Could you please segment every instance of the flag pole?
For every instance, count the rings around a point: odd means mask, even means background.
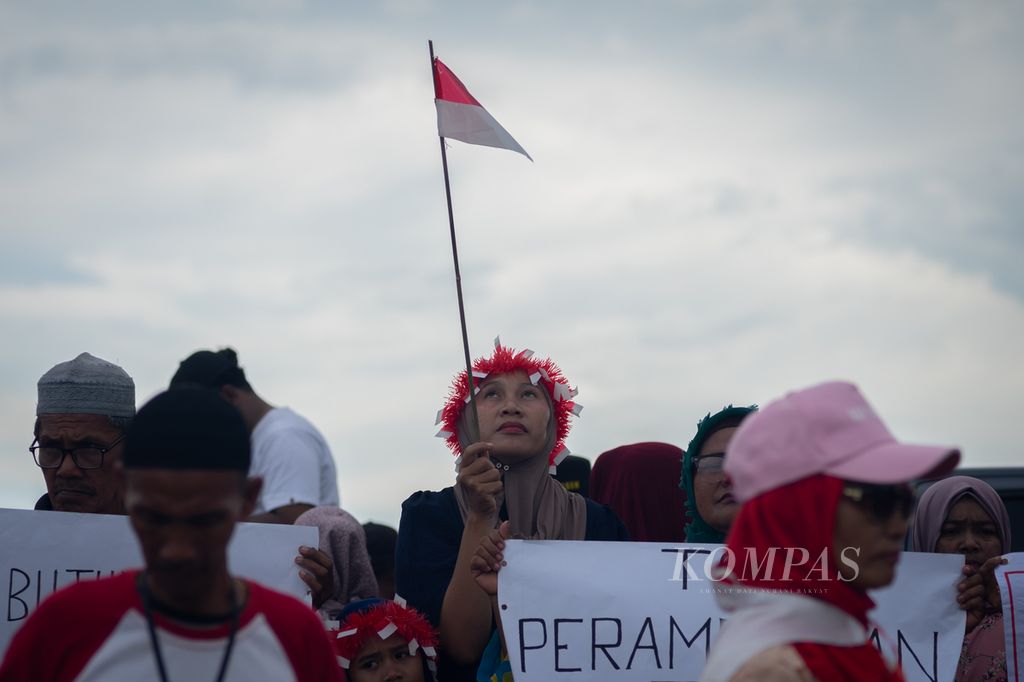
[[[462,338],[466,367],[472,420],[469,426],[471,432],[468,434],[471,442],[479,441],[480,435],[471,358],[469,347],[467,327],[462,289],[452,202],[446,151],[445,138],[439,134],[439,138],[449,222],[451,242]],[[435,95],[436,97],[435,60],[432,40],[428,40],[432,81],[435,85]]]

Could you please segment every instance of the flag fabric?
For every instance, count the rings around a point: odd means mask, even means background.
[[[436,57],[433,63],[433,71],[439,136],[455,139],[468,143],[512,150],[522,154],[532,161],[532,157],[519,144],[480,104],[451,70]]]

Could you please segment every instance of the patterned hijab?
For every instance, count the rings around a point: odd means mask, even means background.
[[[758,409],[756,405],[745,407],[736,407],[729,405],[713,415],[710,413],[697,423],[697,431],[687,447],[683,459],[680,486],[685,493],[687,514],[689,521],[685,527],[686,540],[691,542],[708,543],[722,543],[725,539],[725,534],[713,528],[704,521],[697,508],[694,490],[693,458],[698,455],[704,443],[716,431],[726,428],[738,426],[744,418]]]

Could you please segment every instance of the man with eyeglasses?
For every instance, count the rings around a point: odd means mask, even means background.
[[[61,682],[73,680],[276,682],[283,680],[338,682],[342,679],[331,641],[317,615],[300,601],[229,573],[227,549],[237,523],[248,516],[260,492],[260,479],[248,477],[251,456],[249,434],[240,415],[213,392],[199,388],[161,393],[142,407],[127,434],[118,466],[124,477],[125,504],[145,565],[107,578],[80,581],[46,598],[15,634],[0,666],[0,680],[14,682]]]
[[[72,360],[58,364],[45,373],[39,380],[34,439],[29,449],[36,464],[42,469],[47,491],[36,504],[35,509],[90,513],[125,514],[122,488],[113,466],[120,459],[124,435],[135,414],[135,388],[133,380],[121,367],[87,353],[83,353]]]

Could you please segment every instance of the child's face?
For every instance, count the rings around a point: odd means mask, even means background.
[[[369,638],[349,668],[348,675],[351,682],[423,682],[423,672],[420,650],[410,655],[407,640],[396,633],[384,640],[374,637]]]

